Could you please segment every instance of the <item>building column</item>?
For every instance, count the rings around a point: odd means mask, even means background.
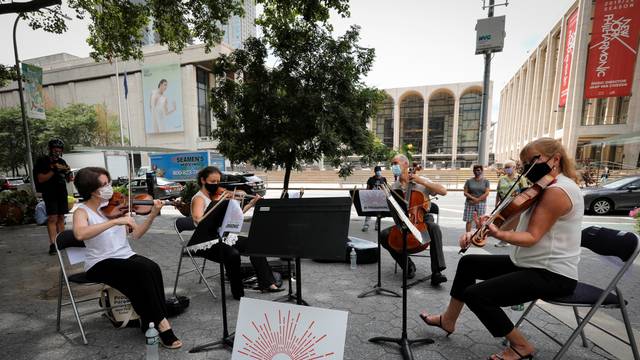
[[[426,95],[423,104],[423,126],[422,139],[421,160],[424,168],[426,165],[427,150],[428,134],[428,98]]]
[[[400,104],[399,99],[394,99],[393,123],[393,147],[395,150],[399,150],[400,146]]]
[[[452,153],[451,157],[452,167],[456,166],[457,153],[458,133],[459,119],[460,93],[453,96],[455,100],[454,103],[453,126],[452,131],[452,148],[451,153]],[[489,115],[487,119],[490,119]]]

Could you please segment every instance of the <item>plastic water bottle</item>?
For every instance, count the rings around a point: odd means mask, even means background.
[[[354,248],[353,247],[350,253],[350,267],[353,271],[354,270],[357,268],[357,256],[356,252]]]
[[[153,322],[150,322],[148,330],[145,333],[147,350],[146,351],[146,360],[158,360],[159,358],[158,352],[159,342],[159,333],[155,328]]]

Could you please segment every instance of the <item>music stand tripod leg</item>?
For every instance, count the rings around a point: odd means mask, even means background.
[[[221,237],[219,244],[220,265],[220,280],[221,302],[223,322],[223,337],[219,340],[196,346],[189,350],[189,353],[195,353],[213,350],[212,348],[221,347],[229,350],[233,350],[234,333],[229,334],[228,328],[228,324],[226,302],[226,295],[224,279],[225,275],[224,270],[224,260],[223,241]]]
[[[296,278],[296,294],[293,293],[292,275],[291,266],[291,259],[287,259],[289,278],[288,294],[282,296],[273,300],[277,302],[292,302],[296,303],[300,305],[309,306],[309,304],[297,294],[301,294],[300,258],[295,258],[296,266],[296,272],[295,270]]]
[[[381,249],[380,240],[381,218],[378,214],[376,218],[377,230],[378,250],[377,279],[377,284],[373,286],[373,289],[365,291],[358,295],[358,298],[363,298],[372,295],[383,295],[397,297],[401,297],[397,292],[381,287]]]
[[[374,343],[386,342],[397,343],[400,347],[400,351],[404,360],[413,360],[413,355],[411,349],[411,344],[429,344],[434,343],[434,340],[428,338],[414,339],[409,339],[407,333],[407,271],[408,267],[407,242],[407,234],[408,230],[403,225],[403,245],[402,260],[404,264],[403,269],[402,303],[402,333],[400,338],[382,337],[375,337],[368,340]]]

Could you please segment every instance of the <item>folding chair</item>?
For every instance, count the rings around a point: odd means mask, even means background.
[[[639,239],[634,233],[605,228],[597,226],[592,226],[582,231],[581,246],[603,256],[615,256],[621,259],[623,264],[604,290],[592,285],[579,282],[573,294],[568,296],[541,299],[548,303],[561,306],[571,306],[573,310],[578,325],[567,341],[563,344],[550,334],[546,332],[540,327],[534,324],[526,317],[535,305],[536,301],[532,302],[515,325],[515,329],[525,320],[533,326],[549,337],[561,347],[560,351],[555,355],[554,359],[561,359],[577,336],[581,336],[584,348],[588,346],[584,332],[584,328],[599,308],[612,309],[620,309],[627,333],[628,342],[592,323],[592,325],[630,346],[635,360],[640,360],[640,358],[627,311],[627,304],[617,283],[633,263],[640,251]],[[581,320],[577,307],[586,307],[591,309]]]
[[[78,304],[99,299],[98,296],[76,300],[73,294],[71,283],[81,285],[97,285],[101,284],[88,280],[84,271],[70,275],[67,274],[67,270],[65,264],[65,258],[69,266],[83,262],[86,251],[84,242],[76,240],[71,230],[65,230],[57,235],[55,245],[60,267],[60,275],[58,297],[56,329],[60,332],[60,323],[62,306],[66,306],[71,305],[85,345],[88,344],[81,320],[81,316],[103,312],[120,306],[101,308],[80,313],[78,310]],[[62,303],[63,290],[63,282],[68,290],[69,302]],[[74,262],[69,255],[68,248],[80,248],[81,251],[76,252]]]
[[[179,239],[181,246],[179,256],[179,260],[173,292],[173,296],[176,297],[176,294],[179,277],[195,271],[199,274],[199,283],[203,282],[214,299],[217,299],[217,297],[208,283],[204,275],[206,259],[203,259],[202,266],[202,270],[198,265],[191,251],[187,247],[188,241],[182,237],[182,233],[185,231],[192,231],[196,229],[196,225],[194,223],[192,218],[188,217],[183,217],[181,218],[177,218],[174,224],[174,228]],[[194,268],[190,270],[181,273],[182,260],[185,255],[189,257],[193,264]]]
[[[428,217],[431,215],[433,218],[435,215],[435,223],[439,225],[439,208],[437,204],[433,202],[431,202],[429,212],[425,215]],[[426,258],[431,257],[427,254],[408,254],[408,257],[413,257]],[[395,273],[396,275],[398,266],[397,261],[394,266],[394,275]],[[423,281],[429,280],[428,276],[427,278],[421,279]]]

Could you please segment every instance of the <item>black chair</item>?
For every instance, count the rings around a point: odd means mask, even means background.
[[[174,224],[174,228],[179,239],[181,246],[179,257],[179,261],[173,291],[173,296],[176,297],[176,294],[179,277],[192,272],[197,272],[199,276],[199,283],[203,282],[214,299],[218,299],[205,277],[204,274],[206,259],[203,259],[202,268],[199,267],[191,251],[187,248],[188,241],[182,237],[182,233],[186,231],[192,231],[196,229],[196,226],[191,217],[183,217],[181,218],[177,218]],[[185,255],[191,259],[194,268],[181,273],[182,260]]]
[[[74,296],[71,284],[88,286],[101,284],[88,280],[84,271],[68,275],[67,270],[67,266],[75,265],[70,263],[68,253],[68,248],[80,248],[85,251],[85,245],[83,241],[78,241],[74,236],[72,230],[65,230],[57,235],[55,245],[60,268],[60,275],[58,297],[57,313],[56,330],[60,332],[61,311],[63,306],[71,305],[73,309],[76,320],[81,333],[84,345],[88,343],[82,323],[81,318],[82,316],[106,311],[110,309],[118,308],[119,306],[99,308],[81,313],[78,310],[78,304],[99,299],[99,296],[95,296],[78,300]],[[63,292],[63,282],[68,290],[69,302],[62,303]],[[123,307],[129,304],[124,304]]]
[[[561,347],[560,351],[555,355],[554,359],[561,359],[577,336],[582,336],[583,347],[587,347],[587,341],[584,333],[584,329],[599,308],[612,309],[620,309],[627,333],[628,341],[622,339],[600,327],[592,325],[630,346],[635,360],[640,360],[640,358],[627,311],[627,302],[618,286],[618,282],[633,263],[640,251],[638,236],[633,233],[595,226],[582,230],[581,246],[603,256],[615,256],[622,260],[623,264],[619,271],[615,274],[604,290],[595,286],[579,282],[573,294],[569,296],[541,299],[548,303],[561,306],[572,306],[578,325],[569,338],[564,344],[538,326],[534,324],[526,317],[535,305],[537,301],[532,302],[515,325],[515,329],[525,320],[549,337]],[[580,318],[578,307],[591,308],[584,318]]]
[[[430,207],[429,212],[425,215],[428,221],[430,216],[432,216],[430,220],[436,222],[434,223],[439,224],[440,215],[439,214],[439,206],[434,202],[430,202]],[[426,258],[431,257],[427,254],[408,254],[409,257],[424,258]],[[394,275],[395,273],[396,275],[398,266],[397,261],[394,266]],[[429,277],[420,280],[425,281],[429,279]]]

